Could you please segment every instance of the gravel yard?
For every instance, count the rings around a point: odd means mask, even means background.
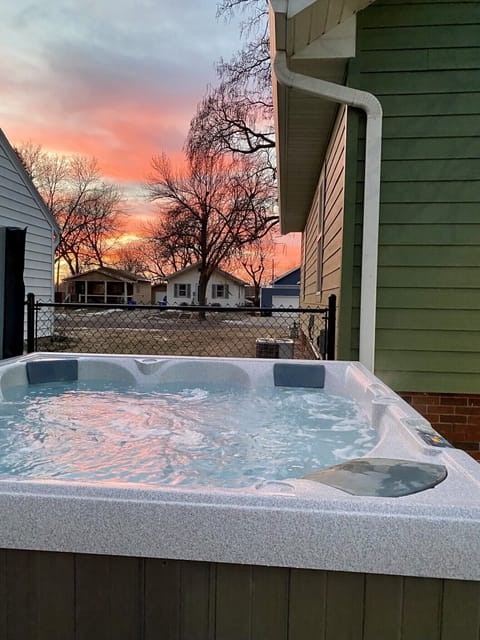
[[[135,308],[131,310],[112,309],[98,310],[79,309],[56,312],[54,318],[54,332],[52,337],[38,338],[36,348],[40,351],[72,351],[76,352],[175,355],[243,357],[256,357],[258,349],[257,340],[274,339],[293,340],[293,357],[310,359],[314,356],[300,328],[301,321],[298,313],[287,311],[268,317],[253,315],[247,311],[227,313],[207,312],[205,319],[201,319],[198,312],[190,311]],[[46,319],[51,310],[40,309],[38,323],[41,327],[43,311]]]

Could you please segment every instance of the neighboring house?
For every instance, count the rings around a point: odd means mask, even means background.
[[[291,307],[298,308],[300,303],[299,297],[300,291],[300,279],[301,271],[300,267],[296,267],[272,280],[268,287],[261,287],[260,300],[260,307],[282,307],[286,308]]]
[[[141,304],[151,304],[151,285],[149,280],[129,272],[108,267],[101,267],[77,275],[64,278],[65,290],[65,302],[115,304],[127,304],[132,301]]]
[[[207,287],[206,304],[220,306],[243,306],[245,303],[245,289],[246,283],[240,279],[220,269],[215,270],[208,283]],[[183,269],[171,275],[167,279],[167,297],[168,305],[191,304],[198,304],[198,285],[199,275],[198,264],[194,264]]]
[[[0,128],[0,226],[6,226],[26,228],[25,264],[24,273],[25,293],[34,293],[37,299],[44,301],[54,301],[54,253],[59,240],[60,230],[53,216],[44,203],[36,188],[2,130]]]
[[[301,302],[324,306],[330,293],[336,293],[338,302],[337,358],[360,360],[422,412],[452,443],[480,457],[480,422],[477,414],[480,401],[480,169],[480,15],[478,2],[380,1],[352,0],[346,3],[329,0],[270,0],[273,55],[281,232],[303,231]]]
[[[60,228],[39,194],[30,177],[1,129],[0,130],[0,226],[26,228],[25,253],[23,278],[26,294],[33,293],[37,299],[46,302],[54,302],[54,254],[60,235]],[[37,337],[52,335],[53,330],[53,313],[44,310],[41,323],[37,326]],[[24,332],[26,337],[26,315],[25,313]]]

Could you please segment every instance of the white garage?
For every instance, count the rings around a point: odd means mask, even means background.
[[[280,295],[272,295],[272,307],[275,308],[283,307],[284,308],[299,308],[299,296],[285,295],[284,296]]]

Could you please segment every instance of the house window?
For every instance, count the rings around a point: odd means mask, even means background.
[[[175,284],[174,287],[174,297],[177,298],[190,298],[191,294],[191,285],[189,284]]]
[[[316,241],[317,249],[317,292],[322,293],[322,288],[323,264],[324,260],[324,236],[325,192],[325,177],[322,171],[319,182],[319,187],[317,219],[317,243]]]
[[[228,298],[230,294],[229,293],[229,289],[228,284],[213,284],[212,287],[212,298]]]

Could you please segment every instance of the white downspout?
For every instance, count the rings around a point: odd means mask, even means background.
[[[288,69],[286,51],[277,51],[273,66],[275,77],[281,85],[308,93],[327,100],[361,109],[365,112],[367,120],[366,131],[363,227],[361,283],[359,361],[370,370],[374,371],[375,345],[376,303],[378,253],[380,185],[382,130],[382,106],[373,94],[297,73]]]

